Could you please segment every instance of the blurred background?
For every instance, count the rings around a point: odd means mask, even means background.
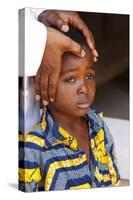
[[[94,102],[92,106],[103,110],[105,115],[109,117],[124,119],[129,119],[129,15],[113,14],[95,13],[79,12],[80,17],[84,20],[92,32],[95,40],[96,46],[97,51],[98,49],[99,57],[98,61],[96,64],[96,75],[97,87],[96,96]]]
[[[93,108],[97,108],[104,112],[104,119],[108,126],[114,139],[116,150],[117,159],[121,177],[121,185],[125,186],[129,185],[130,175],[130,142],[129,119],[129,15],[115,14],[93,13],[79,12],[80,17],[84,20],[92,32],[95,40],[96,45],[99,55],[98,61],[95,65],[96,69],[96,79],[97,87],[95,99],[92,106]]]

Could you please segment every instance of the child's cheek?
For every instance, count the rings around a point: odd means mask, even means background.
[[[96,92],[95,82],[90,89],[90,95],[89,93],[91,100],[92,98],[92,102],[95,96],[95,90]]]

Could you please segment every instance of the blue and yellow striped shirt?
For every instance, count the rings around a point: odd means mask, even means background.
[[[89,128],[90,148],[89,152],[90,156],[90,166],[88,166],[86,155],[82,149],[78,148],[78,141],[62,128],[57,125],[53,120],[51,116],[47,110],[44,117],[44,114],[40,123],[33,127],[31,131],[27,134],[20,133],[19,136],[19,189],[26,192],[38,191],[61,190],[70,189],[87,188],[102,187],[114,185],[118,185],[120,177],[117,165],[113,139],[108,128],[100,115],[94,110],[90,109],[87,113],[87,117]]]

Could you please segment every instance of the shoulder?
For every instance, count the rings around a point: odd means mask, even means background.
[[[37,150],[41,149],[40,150],[46,147],[46,146],[43,134],[42,125],[41,123],[38,123],[34,126],[33,126],[29,132],[30,133],[24,134],[26,133],[19,132],[19,144],[20,148],[21,146],[33,149],[39,149]]]

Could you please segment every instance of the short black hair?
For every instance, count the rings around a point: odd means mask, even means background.
[[[71,26],[69,27],[69,31],[65,33],[64,34],[69,37],[73,40],[81,45],[83,45],[89,49],[86,39],[81,31]]]

